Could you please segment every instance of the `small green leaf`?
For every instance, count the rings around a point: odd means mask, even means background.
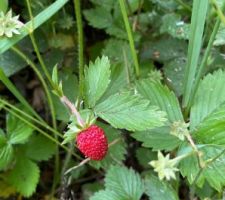
[[[141,95],[147,99],[149,99],[152,106],[153,105],[158,106],[161,110],[166,112],[169,120],[171,123],[175,121],[183,121],[183,118],[181,110],[179,104],[178,100],[173,92],[169,90],[167,86],[163,86],[160,82],[153,82],[149,80],[142,80],[137,83],[137,90]]]
[[[85,79],[84,83],[85,87],[85,100],[87,104],[89,107],[93,107],[96,103],[99,100],[106,90],[110,81],[110,65],[109,61],[107,57],[103,56],[102,58],[97,58],[94,64],[92,61],[89,65],[89,68],[86,67],[85,72]]]
[[[4,169],[9,165],[13,158],[14,154],[13,148],[11,144],[9,143],[8,142],[2,130],[0,128],[0,170]]]
[[[100,117],[109,123],[116,128],[126,129],[132,131],[136,131],[134,130],[140,131],[147,130],[153,128],[162,126],[166,120],[165,117],[165,113],[161,111],[158,111],[157,107],[149,105],[149,101],[144,99],[138,95],[133,95],[128,92],[124,92],[124,93],[113,95],[103,102],[99,104],[95,107],[95,113]]]
[[[160,150],[164,150],[169,151],[174,149],[180,145],[181,143],[181,141],[176,137],[170,134],[170,127],[166,126],[164,127],[156,128],[151,130],[140,132],[136,132],[130,135],[133,137],[138,141],[143,142],[142,145],[145,147],[152,148],[157,151]]]
[[[111,12],[100,6],[98,6],[98,7],[87,10],[84,11],[84,15],[87,20],[89,23],[89,25],[93,26],[93,27],[101,29],[106,28],[111,26],[113,21],[112,17]]]
[[[35,136],[34,134],[24,146],[23,148],[25,149],[25,155],[29,158],[36,161],[46,161],[51,158],[54,154],[56,149],[56,147],[55,143],[54,143],[47,138],[42,135],[38,135],[36,134]]]
[[[152,200],[179,200],[179,197],[178,197],[176,192],[167,182],[160,180],[156,177],[152,175],[150,175],[146,177],[145,182],[146,193],[150,198]]]
[[[117,199],[120,199],[139,200],[142,195],[144,191],[144,185],[142,181],[140,176],[132,169],[127,169],[126,167],[116,166],[112,166],[107,172],[105,180],[105,184],[106,188],[107,189],[111,191],[117,195]]]
[[[25,123],[18,119],[18,118],[11,114],[8,114],[7,117],[7,134],[9,137],[10,144],[21,144],[25,143],[33,132],[33,129]]]
[[[225,95],[223,95],[225,92],[225,87],[224,83],[225,77],[225,72],[221,70],[219,70],[211,74],[209,74],[200,82],[199,87],[195,96],[194,102],[192,107],[191,109],[190,122],[190,126],[191,130],[192,130],[198,126],[203,120],[217,109],[218,109],[221,104],[225,102]]]
[[[5,177],[4,177],[7,182],[11,185],[22,195],[26,197],[30,197],[35,191],[38,183],[39,178],[39,174],[40,172],[38,167],[37,164],[34,163],[28,159],[22,156],[21,156],[17,158],[17,160],[16,164],[13,169],[6,174]]]

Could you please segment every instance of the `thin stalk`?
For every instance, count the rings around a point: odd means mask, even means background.
[[[20,109],[17,108],[17,107],[2,99],[0,99],[0,103],[1,103],[6,106],[7,106],[17,112],[30,120],[31,120],[37,124],[57,135],[61,138],[63,139],[63,135],[59,132],[51,127],[44,121],[43,122],[38,120],[37,119],[33,117],[29,114],[25,112]]]
[[[190,12],[192,11],[192,8],[181,0],[174,0],[179,4],[185,9]]]
[[[218,16],[225,25],[225,17],[222,10],[220,8],[215,0],[211,0],[212,5],[213,5]]]
[[[84,76],[84,55],[83,50],[84,52],[83,39],[83,29],[82,22],[81,9],[81,5],[80,0],[73,0],[74,7],[76,18],[77,31],[78,37],[78,57],[79,75],[79,99],[82,99],[83,95],[84,86],[83,82]]]
[[[210,54],[211,50],[213,46],[213,41],[214,43],[215,38],[220,26],[220,19],[218,18],[214,26],[213,31],[211,34],[208,44],[206,49],[202,60],[198,70],[192,94],[187,108],[189,110],[193,102],[195,95],[197,91],[198,86],[200,82],[201,78],[202,75],[205,67],[206,67],[208,58]]]
[[[120,7],[124,22],[128,37],[130,47],[134,63],[136,75],[136,78],[139,78],[140,74],[138,59],[136,51],[133,37],[131,28],[129,22],[128,18],[125,4],[124,0],[119,0]]]
[[[12,114],[22,121],[24,122],[29,126],[34,129],[47,138],[53,142],[58,145],[62,148],[68,152],[69,152],[69,149],[65,146],[60,143],[60,142],[50,135],[30,122],[22,117],[20,117],[22,116],[18,114],[10,109],[6,107],[3,108],[8,112]],[[76,158],[80,159],[81,158],[77,155],[73,153],[73,154]]]
[[[32,23],[31,31],[29,31],[30,38],[36,54],[40,64],[48,80],[53,87],[53,82],[45,64],[41,56],[36,40],[33,34],[34,26],[34,18],[32,12],[30,1],[31,0],[26,0],[26,2],[30,19]],[[52,119],[52,123],[54,128],[57,129],[55,109],[53,103],[51,95],[50,95],[48,91],[48,101],[50,109]],[[57,146],[56,150],[57,152],[55,158],[55,168],[53,184],[53,191],[54,193],[56,182],[57,176],[59,169],[59,151]],[[55,135],[56,140],[57,139],[57,135]]]

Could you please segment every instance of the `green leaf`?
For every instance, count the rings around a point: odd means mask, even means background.
[[[221,23],[218,31],[216,35],[216,37],[213,43],[214,46],[221,46],[225,44],[225,27],[224,23]]]
[[[110,126],[106,125],[102,123],[98,123],[98,124],[105,132],[109,144],[115,140],[121,140],[114,145],[109,148],[106,156],[103,160],[99,161],[91,161],[91,165],[98,169],[102,167],[102,168],[107,169],[113,164],[122,163],[123,160],[125,160],[126,150],[126,144],[121,136],[121,135],[120,131],[115,129]]]
[[[0,54],[1,54],[17,43],[19,41],[29,34],[29,30],[30,32],[32,28],[34,29],[38,28],[41,25],[45,22],[51,17],[61,8],[69,1],[67,0],[57,0],[44,10],[36,16],[34,17],[33,22],[31,21],[25,24],[25,26],[20,29],[20,33],[22,34],[12,37],[13,38],[9,38],[3,37],[5,38],[0,39]],[[35,26],[33,27],[32,27],[32,23]]]
[[[167,84],[174,90],[177,96],[181,96],[183,92],[183,87],[184,74],[186,62],[186,58],[181,56],[181,57],[176,58],[168,62],[166,62],[163,68],[164,73],[166,77]]]
[[[113,19],[110,11],[104,8],[105,7],[98,6],[98,7],[87,10],[84,11],[84,15],[86,19],[89,23],[89,25],[93,26],[93,27],[101,29],[105,28],[110,27],[113,21]]]
[[[149,80],[143,80],[137,82],[137,90],[141,95],[147,99],[149,99],[151,104],[154,105],[158,106],[161,110],[166,112],[168,118],[171,123],[175,121],[183,121],[183,117],[180,108],[179,103],[175,95],[172,91],[169,90],[167,86],[163,86],[160,82],[153,82]]]
[[[153,148],[153,150],[164,150],[169,151],[174,149],[180,145],[181,143],[181,141],[176,137],[170,134],[170,127],[166,126],[165,127],[155,128],[156,129],[140,132],[136,132],[130,135],[138,141],[142,142],[142,146],[150,148]]]
[[[106,90],[110,81],[110,65],[109,61],[107,57],[103,56],[102,58],[97,58],[94,64],[92,62],[89,64],[89,68],[86,67],[85,72],[85,79],[84,83],[85,87],[85,99],[89,107],[93,107],[96,103],[99,100]]]
[[[7,117],[7,134],[9,138],[10,144],[21,144],[25,143],[33,132],[33,129],[25,123],[13,115],[12,114],[8,114]]]
[[[119,93],[115,95],[111,96],[106,100],[95,107],[95,113],[100,117],[106,121],[116,128],[126,129],[132,131],[140,131],[147,130],[153,128],[162,126],[166,120],[165,117],[165,113],[161,111],[158,111],[157,107],[149,105],[149,101],[144,99],[138,95],[133,95],[128,92],[123,93]]]
[[[140,176],[132,169],[127,169],[126,167],[116,166],[112,166],[107,172],[105,180],[105,184],[106,188],[107,189],[111,191],[117,195],[117,199],[120,199],[139,200],[142,195],[144,191],[144,186]]]
[[[107,200],[124,200],[119,197],[118,196],[117,194],[109,190],[101,190],[97,192],[89,199],[92,200],[104,200],[102,199]]]
[[[186,107],[189,102],[196,73],[202,44],[202,40],[204,28],[209,1],[207,0],[194,0],[193,3],[192,15],[191,19],[190,36],[188,50],[188,58],[186,67],[185,71],[184,88],[184,92],[183,105]]]
[[[12,170],[8,172],[5,176],[5,180],[11,185],[22,195],[26,197],[30,197],[35,191],[38,183],[39,178],[39,174],[40,172],[38,167],[37,164],[34,163],[28,159],[22,156],[21,156],[19,157],[18,158],[16,164]]]
[[[225,92],[225,87],[224,82],[225,78],[225,74],[222,70],[218,70],[212,74],[207,75],[204,79],[200,82],[199,87],[196,93],[192,108],[191,109],[190,122],[190,126],[191,130],[192,130],[202,122],[206,117],[212,113],[224,102],[225,102],[225,96],[223,95]]]
[[[0,3],[0,13],[1,11],[5,13],[7,11],[8,7],[8,0],[1,0]]]
[[[145,179],[145,183],[146,193],[150,198],[152,200],[179,200],[179,198],[177,195],[177,193],[167,182],[160,180],[156,177],[152,175],[148,175]]]
[[[152,151],[152,150],[148,148],[144,148],[140,147],[142,148],[138,148],[136,152],[136,157],[139,162],[139,164],[140,164],[145,168],[150,168],[151,166],[149,165],[149,161],[153,160],[157,160],[157,153]]]
[[[56,147],[55,143],[54,143],[47,138],[42,135],[36,134],[37,135],[33,135],[29,140],[23,147],[25,150],[25,155],[32,160],[39,161],[46,161],[52,157],[55,153]]]
[[[182,21],[180,16],[176,14],[172,13],[173,14],[169,13],[169,14],[164,15],[162,19],[163,23],[160,29],[160,32],[163,33],[168,33],[175,38],[181,39],[185,39],[188,40],[189,38],[189,31],[190,25],[185,23],[186,22]]]
[[[13,158],[14,154],[13,148],[11,144],[9,143],[8,143],[7,139],[4,134],[2,130],[0,128],[0,170],[2,170],[6,168],[11,162]]]
[[[218,191],[221,191],[222,187],[225,186],[225,174],[222,172],[225,171],[225,156],[223,153],[221,156],[221,152],[224,152],[225,149],[221,147],[215,147],[207,145],[202,146],[198,149],[203,153],[203,160],[207,161],[212,159],[220,155],[216,160],[208,165],[207,166],[203,171],[198,179],[197,184],[201,188],[206,180],[211,186],[212,187]],[[192,184],[199,171],[198,161],[197,160],[196,155],[194,155],[186,158],[181,161],[179,165],[179,168],[183,176],[187,176],[188,181]],[[184,146],[183,151],[185,148]]]

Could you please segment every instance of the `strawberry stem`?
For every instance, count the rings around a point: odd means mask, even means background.
[[[60,99],[63,104],[68,107],[72,114],[74,114],[77,119],[77,120],[80,126],[81,125],[83,128],[85,125],[85,123],[80,114],[77,110],[76,106],[65,96],[63,95]]]

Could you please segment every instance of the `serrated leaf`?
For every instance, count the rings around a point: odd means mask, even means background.
[[[89,65],[89,68],[86,68],[85,71],[85,79],[84,83],[85,87],[85,100],[87,104],[89,107],[93,107],[96,103],[99,100],[106,90],[110,81],[110,73],[111,73],[110,69],[110,65],[109,61],[107,57],[103,56],[102,58],[97,58],[95,62],[93,64],[92,61]]]
[[[198,179],[197,184],[200,187],[202,187],[205,181],[206,180],[210,185],[210,186],[219,191],[221,191],[222,187],[225,186],[225,174],[222,172],[225,171],[225,156],[223,153],[222,155],[215,160],[215,161],[208,165],[207,166],[203,171]],[[193,182],[198,173],[200,169],[198,165],[198,162],[195,154],[186,158],[180,162],[179,167],[180,170],[183,176],[187,176],[187,178],[190,183],[194,183]],[[205,145],[202,147],[198,149],[203,153],[203,160],[210,160],[221,154],[225,149],[222,147],[215,147],[207,145]]]
[[[16,164],[13,169],[6,174],[4,178],[5,178],[6,181],[11,185],[21,194],[26,197],[30,197],[35,191],[38,183],[39,178],[39,174],[40,172],[38,167],[35,163],[24,157],[20,156],[17,160]]]
[[[138,81],[137,84],[137,90],[141,95],[147,99],[149,99],[151,104],[154,105],[158,106],[161,110],[166,112],[168,118],[171,123],[175,121],[183,121],[183,117],[181,111],[178,100],[173,92],[169,90],[167,86],[163,86],[160,82],[153,82],[150,80],[145,79],[147,80]]]
[[[190,25],[185,23],[186,22],[182,21],[180,16],[176,14],[172,13],[173,14],[169,13],[169,14],[164,15],[162,19],[163,23],[160,29],[160,32],[163,33],[167,33],[174,37],[175,38],[188,40],[189,38]]]
[[[216,35],[215,39],[213,43],[214,46],[220,46],[225,44],[225,38],[224,40],[225,36],[225,27],[224,23],[221,23],[218,31]]]
[[[193,105],[191,109],[190,122],[190,127],[192,131],[197,125],[198,125],[209,115],[214,111],[224,102],[225,102],[225,95],[223,95],[225,92],[225,87],[224,82],[225,78],[225,74],[222,70],[218,70],[212,74],[207,75],[200,83],[194,101]]]
[[[55,143],[54,143],[47,138],[42,135],[38,135],[36,134],[29,139],[28,143],[25,144],[23,148],[25,149],[25,155],[29,158],[36,161],[46,161],[54,155],[56,148],[56,147]]]
[[[33,129],[25,123],[17,118],[17,117],[11,114],[8,114],[7,117],[7,134],[9,138],[10,144],[21,144],[25,143],[33,132]]]
[[[95,113],[100,117],[109,123],[116,128],[126,129],[132,131],[141,131],[150,129],[162,126],[166,120],[165,117],[165,113],[161,111],[158,111],[157,107],[149,105],[149,101],[144,99],[138,95],[133,95],[128,92],[124,92],[124,93],[113,95],[103,102],[99,104],[95,107]]]
[[[152,148],[157,151],[160,150],[164,150],[169,151],[174,149],[180,145],[181,143],[181,141],[176,137],[170,134],[170,128],[165,126],[166,127],[154,128],[156,129],[140,132],[136,132],[130,135],[138,141],[142,142],[142,146],[150,148]]]
[[[105,185],[108,190],[112,191],[117,195],[117,199],[120,199],[139,200],[142,195],[144,191],[144,186],[142,181],[139,175],[132,169],[127,169],[126,167],[116,166],[112,166],[107,172],[105,180]]]
[[[109,148],[106,156],[103,160],[99,161],[91,161],[91,165],[98,169],[102,167],[102,168],[107,169],[113,164],[122,163],[122,162],[125,158],[126,152],[126,144],[121,136],[121,135],[120,131],[115,129],[110,126],[106,125],[102,123],[98,123],[98,124],[104,131],[107,137],[108,142],[109,144],[115,140],[121,140],[114,145]]]
[[[93,26],[93,27],[101,29],[105,28],[110,27],[113,21],[112,17],[111,12],[103,7],[99,6],[98,7],[86,10],[83,12],[86,19],[89,23],[89,25]]]
[[[145,183],[146,193],[150,198],[152,200],[179,200],[179,198],[177,195],[177,193],[167,182],[160,180],[156,177],[152,175],[150,175],[145,178]]]
[[[4,169],[9,165],[13,158],[14,154],[13,148],[11,144],[9,143],[8,143],[7,139],[4,134],[2,130],[0,128],[0,170],[3,170]]]

